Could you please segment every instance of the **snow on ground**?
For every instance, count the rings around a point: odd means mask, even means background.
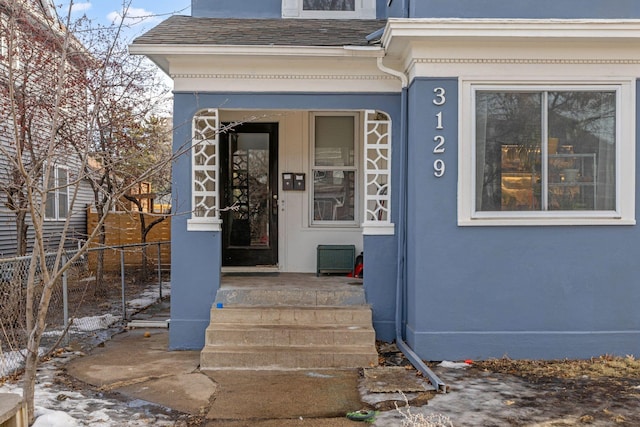
[[[170,409],[139,400],[129,402],[89,390],[74,391],[59,381],[55,380],[66,362],[78,354],[68,352],[41,364],[39,368],[35,393],[35,411],[36,421],[33,427],[75,427],[88,426],[95,427],[144,426],[174,426],[176,417]],[[95,316],[75,319],[69,333],[79,333],[96,331],[106,329],[121,319],[109,313],[101,316]],[[22,367],[20,363],[24,358],[17,352],[0,353],[0,378]],[[139,298],[128,302],[128,308],[139,310],[156,302],[159,298],[159,287],[155,285],[146,289]],[[7,382],[0,387],[0,393],[14,393],[22,396],[21,384]],[[162,296],[170,296],[170,283],[163,283]],[[48,336],[60,335],[63,331],[47,331]]]
[[[159,287],[157,284],[156,286],[148,288],[142,292],[142,293],[138,298],[127,301],[127,305],[129,309],[140,309],[148,306],[156,302],[159,298]],[[162,297],[169,296],[171,293],[170,283],[166,282],[162,282]]]
[[[25,349],[17,351],[11,351],[5,352],[0,348],[0,378],[4,376],[9,375],[15,371],[23,366],[27,350]],[[38,351],[39,355],[44,355],[45,349],[41,347]]]
[[[76,353],[63,353],[60,357],[44,363],[39,367],[35,395],[35,409],[36,421],[33,427],[79,427],[83,426],[100,427],[141,426],[155,426],[162,427],[175,425],[175,416],[172,416],[170,409],[140,401],[126,402],[87,390],[74,391],[55,379],[62,367]],[[0,387],[0,393],[14,393],[22,396],[22,389],[18,383],[7,383]]]

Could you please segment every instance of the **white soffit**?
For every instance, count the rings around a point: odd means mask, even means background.
[[[391,58],[400,62],[412,78],[422,75],[433,76],[472,73],[478,71],[478,67],[491,67],[498,73],[513,73],[515,69],[525,67],[525,72],[538,73],[537,67],[591,64],[606,68],[621,67],[612,70],[614,75],[624,73],[629,74],[640,62],[640,20],[545,20],[499,19],[389,19],[381,42]]]
[[[401,90],[398,79],[380,71],[376,64],[377,58],[385,56],[383,49],[377,46],[316,47],[268,46],[173,45],[161,45],[130,45],[130,53],[147,55],[166,73],[174,79],[175,91],[261,91],[267,87],[271,91],[301,91],[318,92],[322,91],[351,92],[355,91],[382,92],[395,92]]]

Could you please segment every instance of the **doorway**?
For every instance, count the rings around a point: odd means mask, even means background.
[[[222,210],[221,208],[222,228],[222,266],[256,266],[260,265],[273,266],[278,264],[278,218],[278,198],[277,159],[278,123],[247,123],[236,126],[221,135],[220,142],[221,157],[220,172]]]

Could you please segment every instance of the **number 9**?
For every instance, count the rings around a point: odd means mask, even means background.
[[[438,159],[434,161],[434,175],[439,178],[443,176],[445,173],[445,164],[444,160],[440,159]]]

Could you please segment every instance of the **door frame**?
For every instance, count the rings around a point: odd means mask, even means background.
[[[278,242],[279,238],[278,227],[278,152],[279,122],[251,122],[234,125],[230,123],[222,123],[222,127],[230,129],[220,134],[220,176],[219,199],[223,208],[229,206],[231,196],[229,192],[230,172],[229,134],[238,133],[269,133],[269,190],[267,211],[268,211],[269,242],[267,248],[230,246],[231,231],[228,226],[229,222],[230,212],[221,209],[220,216],[222,220],[222,267],[232,267],[278,266],[279,257]]]

